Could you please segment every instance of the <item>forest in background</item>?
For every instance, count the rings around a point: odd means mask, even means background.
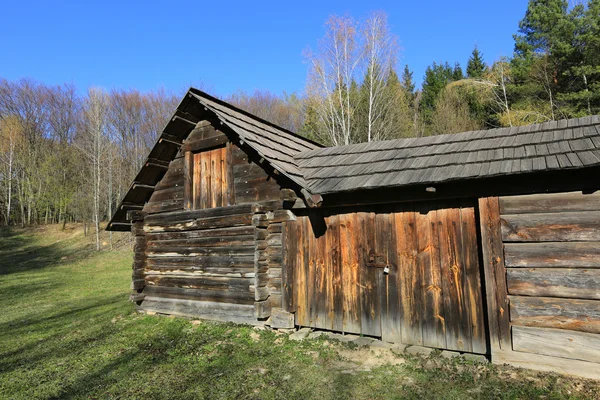
[[[600,0],[593,0],[573,5],[561,0],[531,0],[514,36],[515,46],[513,56],[490,61],[475,47],[465,68],[457,63],[434,63],[426,69],[421,88],[416,88],[409,64],[398,69],[399,46],[397,37],[391,33],[385,12],[376,12],[359,22],[348,16],[333,16],[326,22],[326,33],[315,49],[308,49],[303,53],[309,70],[304,94],[278,95],[268,91],[238,92],[223,99],[281,126],[327,145],[336,145],[529,124],[580,116],[600,114]],[[0,225],[84,222],[94,227],[97,238],[101,222],[108,219],[124,195],[183,94],[161,90],[145,93],[134,90],[111,90],[91,87],[82,97],[73,85],[50,86],[28,79],[10,81],[0,78]]]

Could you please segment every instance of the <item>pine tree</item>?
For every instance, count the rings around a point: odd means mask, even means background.
[[[422,88],[422,95],[420,105],[421,111],[425,120],[428,121],[435,107],[435,102],[441,91],[445,88],[447,84],[453,81],[454,71],[447,62],[443,64],[437,64],[435,61],[432,65],[427,67],[424,78]]]
[[[476,79],[482,77],[486,71],[487,67],[483,59],[482,55],[476,45],[468,61],[466,72],[468,78]]]
[[[403,88],[407,91],[408,94],[413,95],[415,91],[415,85],[413,79],[413,72],[410,70],[408,65],[405,65],[404,68],[402,75],[402,80],[401,84]]]
[[[456,62],[458,63],[455,63],[452,73],[452,81],[458,81],[464,79],[464,75],[462,69],[460,65],[460,63]]]

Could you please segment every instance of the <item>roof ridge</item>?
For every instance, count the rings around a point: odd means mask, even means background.
[[[304,159],[344,154],[345,155],[380,151],[380,149],[374,148],[370,148],[342,153],[328,152],[334,149],[352,148],[362,145],[366,147],[375,146],[384,143],[403,143],[412,141],[416,143],[407,146],[397,147],[387,149],[390,150],[403,148],[407,149],[417,147],[421,147],[425,144],[435,145],[443,141],[438,138],[474,135],[481,132],[482,136],[475,139],[471,137],[457,140],[451,140],[450,143],[457,143],[470,142],[475,140],[494,138],[501,138],[521,135],[542,133],[551,131],[590,127],[600,125],[600,116],[594,115],[590,116],[552,121],[554,126],[541,128],[543,125],[549,124],[549,122],[538,124],[525,125],[516,127],[508,127],[496,128],[485,130],[478,130],[417,137],[392,139],[380,141],[357,143],[346,145],[326,147],[303,151],[294,156],[295,159]],[[595,121],[584,124],[572,126],[568,121],[579,121],[592,118],[597,117]],[[565,122],[568,126],[560,127],[558,126],[560,122]],[[532,130],[531,127],[538,126],[542,129]],[[424,143],[422,142],[432,141],[432,143]],[[512,134],[510,130],[516,130]],[[530,128],[526,130],[523,128]]]

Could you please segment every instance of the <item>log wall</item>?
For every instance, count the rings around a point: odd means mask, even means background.
[[[600,378],[600,193],[565,193],[512,196],[480,200],[484,253],[491,254],[486,265],[486,284],[494,289],[492,298],[488,297],[490,316],[497,323],[492,328],[492,335],[500,339],[492,342],[498,344],[492,351],[493,359],[533,368],[559,371]]]
[[[208,121],[201,121],[183,143],[178,155],[171,163],[162,180],[158,183],[152,196],[132,225],[135,237],[133,275],[131,300],[136,302],[141,310],[178,315],[244,323],[259,324],[269,317],[271,309],[281,307],[281,223],[292,215],[281,210],[280,185],[269,177],[260,163],[242,150],[239,143],[233,142]]]

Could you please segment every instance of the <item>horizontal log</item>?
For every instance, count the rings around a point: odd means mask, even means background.
[[[555,297],[579,299],[600,299],[600,269],[580,269],[558,268],[526,268],[521,269],[507,269],[507,282],[509,294],[542,297]]]
[[[542,243],[509,243],[505,244],[505,261],[507,267],[545,267],[600,268],[600,242],[546,242]]]
[[[285,221],[292,221],[296,220],[296,216],[295,215],[292,211],[288,210],[278,210],[271,212],[267,213],[268,218],[270,223],[279,223]]]
[[[269,201],[257,202],[252,204],[252,212],[255,213],[265,213],[269,211],[274,211],[282,208],[282,202],[279,200],[271,200]]]
[[[517,351],[551,356],[600,363],[600,335],[559,329],[541,328],[518,326],[513,326],[512,333],[513,349]]]
[[[175,232],[179,231],[198,230],[240,226],[246,226],[252,224],[252,214],[239,214],[237,215],[231,215],[209,218],[196,219],[183,222],[179,222],[175,223],[167,222],[163,224],[149,224],[145,225],[144,230],[147,232],[167,232],[171,231]]]
[[[242,235],[238,236],[230,236],[214,237],[194,238],[178,239],[156,240],[149,240],[146,247],[151,250],[157,248],[171,247],[175,249],[190,247],[212,247],[235,246],[249,246],[254,245],[254,235]]]
[[[130,285],[130,289],[135,290],[140,290],[144,288],[145,286],[145,279],[135,279],[134,281],[133,279]]]
[[[224,147],[229,140],[224,134],[219,134],[221,135],[216,135],[209,138],[205,138],[189,141],[184,141],[181,147],[182,152],[190,151],[197,152],[205,151],[219,147]]]
[[[583,194],[580,192],[571,192],[551,194],[538,194],[518,196],[499,197],[500,211],[501,215],[506,214],[515,214],[534,213],[557,212],[584,211],[600,211],[600,191],[589,194]]]
[[[147,253],[148,258],[167,257],[180,257],[185,256],[192,257],[216,255],[221,256],[250,255],[254,253],[254,246],[219,247],[211,247],[203,248],[199,247],[177,248],[175,252],[174,248],[168,247],[156,247]]]
[[[502,235],[503,242],[536,242],[559,241],[600,241],[600,212],[596,211],[590,211],[586,212],[555,213],[537,214],[516,214],[504,215],[501,217]]]
[[[199,219],[218,217],[242,214],[251,213],[252,211],[252,204],[242,204],[240,205],[213,208],[194,210],[185,210],[149,216],[145,219],[146,224],[155,225],[166,223],[182,222]]]
[[[147,213],[151,215],[155,215],[158,213],[177,211],[183,209],[183,198],[168,200],[157,202],[150,203],[146,203],[143,210]]]
[[[267,229],[261,228],[256,228],[255,231],[255,240],[266,240],[268,233]]]
[[[136,292],[131,293],[129,298],[131,302],[137,303],[143,301],[146,295],[144,293],[140,293],[136,291]]]
[[[282,244],[282,237],[281,233],[274,233],[268,235],[266,240],[269,246],[281,246]]]
[[[250,292],[228,291],[204,289],[201,290],[189,288],[174,287],[154,286],[145,286],[144,291],[145,295],[159,298],[195,300],[237,304],[254,304],[254,295]]]
[[[272,223],[268,225],[267,231],[270,233],[282,233],[282,223]]]
[[[206,319],[226,322],[230,322],[246,324],[260,325],[263,323],[255,319],[254,315],[254,305],[236,304],[216,302],[178,299],[164,299],[147,296],[141,307],[144,310],[167,314]]]
[[[179,268],[175,266],[168,268],[149,268],[145,269],[145,276],[154,275],[177,276],[206,277],[246,278],[254,279],[256,273],[254,268],[240,267],[207,267],[185,266]]]
[[[147,203],[152,203],[159,202],[167,200],[174,200],[183,198],[184,188],[181,186],[178,187],[176,186],[165,188],[166,189],[155,190]]]
[[[266,300],[269,296],[270,294],[269,290],[266,286],[264,287],[257,287],[251,286],[250,289],[255,291],[255,300],[258,301]]]
[[[265,228],[267,227],[269,223],[268,218],[266,214],[256,214],[252,216],[252,225],[256,226],[257,227]]]
[[[557,298],[510,296],[510,314],[512,325],[529,326],[562,329],[600,334],[600,301],[592,300],[565,299]]]
[[[255,228],[252,226],[239,226],[237,227],[229,227],[206,230],[198,230],[178,232],[162,232],[148,233],[147,235],[148,241],[173,240],[205,238],[228,237],[246,235],[251,235],[255,232]]]
[[[254,253],[250,252],[245,255],[207,255],[187,257],[163,257],[149,258],[147,261],[147,268],[157,270],[167,270],[176,268],[184,270],[188,269],[192,272],[194,269],[215,268],[254,268]]]
[[[252,282],[252,280],[247,278],[225,277],[211,277],[160,275],[149,275],[145,277],[146,282],[146,286],[181,287],[182,288],[199,289],[216,290],[235,291],[247,293]]]

